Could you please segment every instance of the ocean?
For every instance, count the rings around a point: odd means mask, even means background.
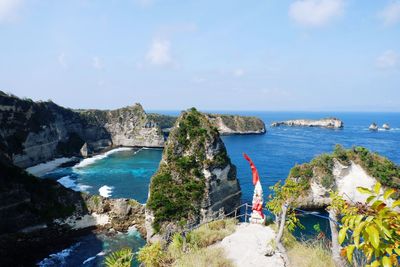
[[[340,144],[347,148],[355,146],[363,146],[388,158],[400,165],[400,113],[382,113],[304,112],[213,112],[220,113],[256,116],[262,119],[267,127],[267,134],[261,135],[226,136],[222,137],[232,161],[237,166],[237,174],[242,190],[242,202],[251,202],[253,191],[250,169],[242,154],[247,153],[253,160],[260,174],[265,200],[270,193],[269,187],[286,178],[291,168],[296,164],[307,162],[321,153],[330,153],[336,144]],[[147,198],[149,181],[156,170],[161,159],[162,149],[123,149],[81,162],[79,167],[60,168],[46,175],[47,177],[58,180],[67,186],[72,188],[111,197],[130,197],[144,204]],[[326,117],[336,117],[344,121],[344,129],[337,129],[286,127],[272,128],[268,126],[274,121],[305,118],[312,119],[317,119]],[[103,251],[109,251],[103,247],[111,241],[106,239],[100,246],[94,247],[87,246],[77,247],[65,257],[63,265],[44,265],[48,266],[77,266],[76,262],[82,262],[82,266],[97,266],[98,261],[90,261],[83,265],[84,257],[90,255],[95,256]],[[318,220],[311,216],[307,216],[301,219],[309,232],[313,232],[313,224],[319,223],[322,230],[327,231],[328,225],[326,221]],[[375,132],[368,131],[368,126],[375,121],[380,127],[384,123],[388,123],[392,128],[388,130],[379,129]],[[134,236],[135,243],[131,245],[135,250],[144,243],[139,236]],[[157,112],[176,116],[179,112]],[[113,248],[119,247],[117,241]]]

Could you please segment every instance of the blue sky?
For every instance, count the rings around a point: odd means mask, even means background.
[[[183,109],[194,106],[204,110],[272,110],[341,111],[400,111],[400,0],[255,0],[249,1],[221,0],[217,1],[137,0],[114,0],[102,1],[80,0],[57,1],[43,0],[0,0],[0,90],[36,100],[51,99],[61,105],[74,108],[115,108],[139,102],[147,109]]]

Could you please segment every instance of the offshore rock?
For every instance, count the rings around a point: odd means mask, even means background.
[[[287,126],[292,127],[312,127],[333,128],[343,128],[344,126],[343,122],[340,120],[336,118],[324,118],[326,119],[314,120],[305,120],[307,119],[292,120],[277,122],[272,122],[271,127]]]
[[[153,241],[161,238],[168,239],[174,232],[189,228],[200,223],[214,219],[223,214],[228,214],[240,205],[241,190],[236,175],[236,167],[231,163],[224,145],[217,130],[210,122],[207,116],[193,108],[181,114],[171,131],[165,147],[158,171],[151,179],[148,201],[146,205],[146,226],[148,241]]]

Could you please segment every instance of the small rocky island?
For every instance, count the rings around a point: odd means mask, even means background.
[[[224,145],[217,130],[205,115],[193,108],[185,112],[176,120],[166,144],[158,171],[151,179],[148,201],[146,205],[146,228],[148,241],[168,238],[171,234],[202,222],[214,219],[223,214],[229,213],[240,205],[241,190],[236,174],[236,168],[231,162]]]
[[[301,119],[284,121],[276,122],[271,123],[271,127],[287,126],[292,127],[318,127],[336,129],[342,128],[344,127],[344,123],[340,120],[336,118],[326,118],[322,119],[316,120]]]
[[[369,126],[369,130],[373,131],[377,131],[378,130],[378,126],[375,122],[373,123]]]

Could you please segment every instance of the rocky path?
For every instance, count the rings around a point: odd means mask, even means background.
[[[238,225],[236,231],[231,235],[223,239],[217,246],[222,248],[226,251],[227,257],[233,260],[236,266],[241,267],[265,267],[269,266],[274,267],[284,267],[285,265],[281,255],[277,252],[271,256],[266,256],[270,241],[274,239],[275,233],[270,227],[254,224],[243,223]]]

